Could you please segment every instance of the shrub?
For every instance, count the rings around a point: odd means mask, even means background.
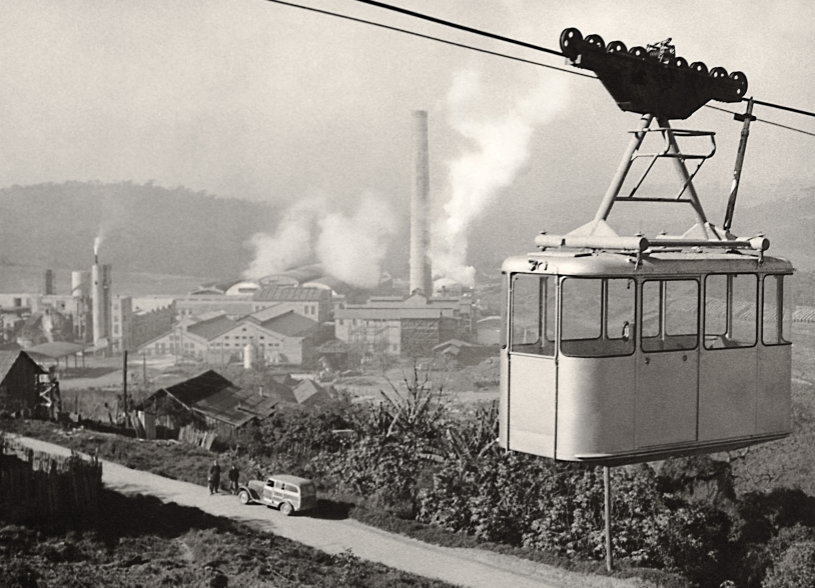
[[[775,561],[773,567],[762,584],[763,588],[810,588],[815,585],[815,541],[803,541],[793,543],[783,553],[779,559]]]

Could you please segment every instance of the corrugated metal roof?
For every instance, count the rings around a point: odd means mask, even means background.
[[[266,321],[291,311],[291,308],[288,308],[280,303],[276,303],[273,305],[262,309],[251,314],[244,318],[255,319],[261,324]]]
[[[261,287],[253,296],[253,301],[258,302],[262,302],[275,301],[279,302],[290,301],[313,301],[318,302],[331,296],[330,290],[318,288],[284,287],[270,286],[272,287]]]
[[[290,337],[303,336],[318,326],[318,322],[302,316],[292,311],[287,312],[287,313],[277,316],[262,323],[261,326],[265,329]]]
[[[335,312],[335,319],[391,320],[414,319],[437,319],[441,317],[443,312],[441,309],[424,307],[400,308],[381,308],[355,307],[353,308],[337,309]]]
[[[262,397],[250,390],[244,390],[234,386],[230,386],[200,400],[193,405],[193,409],[205,415],[227,423],[235,427],[239,427],[256,417],[263,418],[271,415],[277,402],[274,398]]]
[[[203,338],[209,341],[230,330],[236,327],[238,323],[223,315],[207,320],[203,321],[187,326],[187,332]]]
[[[26,350],[29,354],[38,355],[50,358],[60,358],[75,354],[92,345],[86,345],[67,342],[49,342],[31,347]]]
[[[164,391],[172,396],[185,405],[191,407],[201,400],[233,385],[231,382],[213,370],[209,370],[199,375],[174,385],[163,389]]]
[[[293,393],[298,403],[302,405],[312,405],[327,401],[330,397],[327,391],[317,383],[312,380],[304,379],[294,388]]]

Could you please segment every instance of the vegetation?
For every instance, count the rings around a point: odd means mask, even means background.
[[[420,577],[361,560],[350,551],[330,555],[274,535],[255,531],[227,519],[211,516],[197,509],[161,502],[158,498],[140,496],[126,497],[106,490],[102,496],[101,515],[97,524],[67,531],[48,527],[13,515],[9,509],[0,510],[0,585],[8,588],[110,586],[156,588],[165,586],[264,587],[292,588],[301,586],[326,587],[342,586],[443,588],[449,584]]]
[[[379,403],[357,403],[342,394],[326,405],[309,408],[295,406],[283,408],[261,423],[244,429],[232,442],[228,454],[238,461],[244,477],[282,471],[314,478],[321,492],[323,506],[383,528],[444,545],[482,547],[584,571],[601,571],[604,554],[602,469],[505,452],[496,446],[497,405],[483,404],[462,412],[451,409],[425,375],[416,370],[381,396]],[[811,497],[811,469],[808,440],[815,434],[815,406],[807,383],[794,384],[794,435],[789,440],[724,455],[677,459],[655,464],[613,468],[614,508],[613,547],[620,574],[647,577],[665,586],[737,586],[751,588],[806,584],[815,566],[815,498]],[[135,467],[203,485],[211,454],[170,442],[147,442],[104,433],[64,431],[42,423],[17,423],[18,432],[44,438]]]

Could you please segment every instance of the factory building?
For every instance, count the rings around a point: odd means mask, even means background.
[[[463,313],[459,299],[432,299],[418,292],[405,299],[394,297],[372,297],[364,304],[349,304],[335,312],[335,338],[346,343],[360,356],[384,354],[389,355],[403,355],[411,357],[428,357],[433,355],[433,347],[447,340],[459,337],[469,317]]]
[[[315,357],[319,334],[319,327],[316,321],[299,315],[292,310],[282,310],[273,314],[265,310],[235,320],[222,313],[199,321],[185,318],[173,328],[140,346],[138,352],[148,356],[155,355],[174,355],[206,362],[215,365],[222,365],[242,359],[246,345],[252,346],[254,357],[265,363],[299,365],[309,362]]]

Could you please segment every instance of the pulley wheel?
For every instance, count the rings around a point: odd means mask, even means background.
[[[674,57],[670,64],[679,69],[687,69],[689,65],[686,59],[682,57]]]
[[[648,56],[646,49],[640,46],[636,46],[629,49],[628,53],[633,56],[640,59],[646,59]]]
[[[601,50],[605,50],[605,45],[604,41],[600,35],[593,34],[586,37],[585,40],[586,43],[594,46]]]
[[[728,77],[728,74],[725,68],[721,67],[714,67],[710,72],[709,76],[715,79],[719,79]]]
[[[626,45],[620,41],[611,41],[607,46],[606,51],[609,53],[626,53],[627,51]]]
[[[577,54],[577,44],[581,42],[583,39],[581,32],[575,28],[567,28],[561,33],[560,40],[560,46],[561,50],[567,57],[574,58]]]
[[[692,70],[703,75],[708,75],[708,69],[706,65],[702,62],[695,62],[690,65],[690,67]]]
[[[737,96],[741,97],[745,96],[747,91],[748,83],[746,75],[743,72],[737,71],[730,74],[729,78],[738,84],[736,92]]]

